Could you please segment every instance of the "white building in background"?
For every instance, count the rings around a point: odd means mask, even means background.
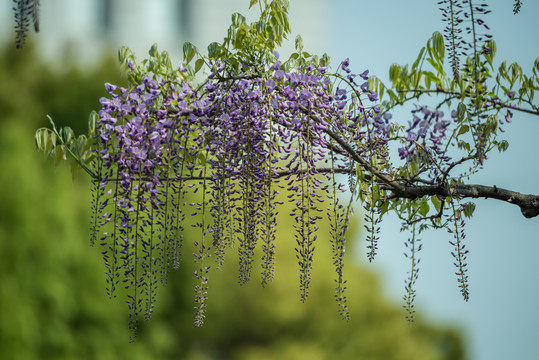
[[[258,7],[248,10],[250,0],[42,0],[40,12],[40,33],[29,32],[29,39],[35,43],[41,53],[48,59],[52,61],[69,59],[84,62],[91,62],[106,52],[116,51],[120,46],[125,45],[131,48],[139,58],[146,57],[147,52],[153,43],[157,43],[160,50],[168,50],[174,62],[181,60],[182,48],[184,41],[191,41],[200,49],[205,49],[208,44],[215,41],[222,42],[230,22],[232,12],[239,12],[252,21],[258,16]],[[290,0],[291,6],[290,12],[292,31],[290,45],[284,48],[291,50],[295,36],[301,33],[307,50],[321,54],[327,50],[331,4],[325,0]],[[5,0],[0,5],[0,42],[4,47],[14,39],[13,1]]]

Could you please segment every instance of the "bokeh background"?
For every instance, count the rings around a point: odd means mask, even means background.
[[[188,40],[203,48],[212,41],[221,41],[233,11],[247,13],[248,0],[219,1],[42,0],[42,33],[31,35],[25,50],[14,50],[10,1],[0,4],[0,126],[0,359],[371,359],[538,359],[539,311],[536,306],[539,289],[537,283],[538,219],[524,220],[516,207],[479,200],[475,217],[468,221],[469,257],[472,292],[469,304],[460,299],[450,255],[449,234],[425,234],[417,301],[418,320],[411,326],[406,323],[401,303],[408,264],[402,255],[407,234],[398,232],[398,221],[390,218],[382,224],[380,254],[374,264],[367,264],[357,215],[347,262],[348,296],[352,319],[349,324],[339,319],[333,297],[333,271],[321,237],[314,272],[312,296],[306,304],[300,303],[295,256],[287,232],[291,222],[285,217],[280,219],[281,229],[275,282],[263,290],[255,280],[246,286],[237,285],[237,268],[232,257],[223,271],[211,274],[207,323],[201,328],[193,328],[193,279],[188,246],[181,270],[172,274],[168,287],[161,289],[152,321],[143,324],[135,344],[128,343],[127,312],[123,299],[108,300],[105,293],[104,269],[98,248],[88,246],[89,197],[88,180],[83,176],[72,179],[66,166],[55,168],[34,150],[33,131],[47,124],[45,114],[51,115],[57,124],[72,126],[77,133],[85,131],[89,111],[99,108],[98,98],[105,95],[103,82],[125,83],[114,55],[119,46],[128,45],[143,59],[153,41],[179,62],[182,42]],[[329,52],[335,64],[348,56],[357,73],[367,69],[385,80],[391,62],[410,63],[433,31],[442,29],[441,15],[433,1],[323,1],[291,0],[292,35],[302,34],[306,48],[315,53]],[[527,193],[537,193],[538,157],[532,148],[539,133],[538,119],[518,115],[506,133],[511,145],[507,153],[492,157],[484,172],[472,181],[503,186]],[[511,0],[490,4],[494,12],[487,20],[498,44],[498,59],[517,61],[528,70],[539,53],[539,44],[532,38],[539,30],[533,19],[539,14],[538,3],[524,2],[522,13],[513,17]],[[407,121],[408,112],[393,115]]]

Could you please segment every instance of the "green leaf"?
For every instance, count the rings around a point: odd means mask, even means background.
[[[88,123],[88,133],[91,137],[92,136],[95,134],[96,124],[99,118],[97,113],[95,110],[90,113]]]
[[[461,140],[459,140],[457,145],[459,149],[464,149],[470,152],[471,148],[470,144],[468,142]]]
[[[197,59],[195,63],[195,73],[196,73],[201,69],[204,64],[204,60],[202,59]]]
[[[53,132],[57,133],[55,132],[57,132],[56,129],[55,124],[51,117],[48,115],[46,116],[50,123],[52,127]]]
[[[435,74],[430,71],[423,71],[423,75],[427,76],[425,77],[437,83],[441,81],[440,80]]]
[[[58,166],[61,161],[66,160],[66,157],[64,151],[64,145],[60,145],[56,147],[55,146],[54,153],[53,161],[55,167]]]
[[[522,70],[519,65],[515,62],[510,65],[511,75],[511,84],[514,84],[518,78],[520,81],[522,77]]]
[[[420,207],[419,209],[419,213],[423,216],[426,216],[428,213],[430,209],[430,208],[427,201],[424,201]]]
[[[298,34],[295,40],[295,47],[297,51],[302,51],[303,47],[303,41],[301,36],[299,35]]]
[[[148,69],[152,72],[157,73],[158,71],[158,65],[159,65],[158,61],[154,58],[150,58],[148,64]]]
[[[41,128],[37,130],[36,129],[35,136],[36,147],[38,151],[43,151],[44,149],[44,145],[46,141],[47,134],[49,130],[45,128]]]
[[[369,199],[370,202],[371,197],[370,186],[369,182],[360,181],[359,184],[358,198],[360,198],[362,200]]]
[[[419,171],[419,166],[416,160],[413,161],[408,163],[408,168],[409,176],[412,177],[416,175]]]
[[[161,58],[161,62],[167,69],[166,68],[166,73],[168,73],[172,71],[172,62],[170,59],[170,57],[167,51],[162,51],[160,56]]]
[[[422,47],[416,60],[413,64],[412,67],[413,70],[417,69],[417,67],[419,64],[419,63],[423,57],[423,56],[425,52],[425,47]]]
[[[85,151],[88,143],[88,139],[86,136],[82,135],[78,137],[75,143],[75,150],[74,152],[80,157]]]
[[[207,159],[204,153],[202,151],[198,153],[198,159],[200,162],[201,166],[205,167],[207,163]]]
[[[471,218],[474,212],[475,208],[476,207],[474,203],[470,202],[465,205],[463,210],[465,217],[470,218]]]
[[[66,127],[63,128],[62,136],[63,140],[64,143],[69,145],[70,142],[74,140],[75,136],[75,135],[72,129],[71,128],[66,126]]]
[[[381,82],[379,82],[378,91],[377,90],[379,98],[382,99],[384,94],[385,88],[384,84]]]
[[[499,122],[497,115],[492,115],[488,117],[484,125],[484,128],[487,133],[488,134],[492,133],[496,133],[498,128],[498,120]]]
[[[431,202],[438,213],[440,212],[442,204],[442,202],[438,197],[437,195],[432,195],[431,198]]]
[[[491,68],[492,70],[493,66],[493,59],[496,53],[496,49],[497,50],[495,41],[491,40],[485,44],[490,50],[487,54],[487,52],[484,52],[484,56]]]
[[[245,40],[247,37],[247,33],[244,26],[242,25],[240,29],[235,35],[233,43],[233,46],[237,49],[238,49],[242,50],[246,41]]]
[[[456,116],[457,114],[457,119],[459,122],[464,120],[465,116],[466,116],[467,112],[466,106],[462,103],[459,103],[457,107]]]
[[[185,42],[183,46],[183,52],[185,64],[187,64],[192,60],[196,53],[196,48],[192,43],[188,42]]]
[[[250,2],[249,9],[253,6],[257,4],[258,2],[258,0],[251,0]]]
[[[504,79],[508,79],[507,76],[507,71],[506,67],[507,65],[505,60],[503,61],[502,61],[499,67],[498,71],[499,73]]]
[[[469,130],[469,126],[465,124],[461,126],[458,131],[457,135],[456,135],[457,137],[468,132]]]
[[[272,12],[272,16],[270,20],[274,26],[278,27],[282,27],[283,26],[285,21],[284,20],[282,13],[280,13]]]
[[[208,47],[208,57],[215,59],[219,58],[220,56],[221,50],[222,48],[220,44],[216,42],[212,42]]]
[[[434,32],[432,37],[434,54],[437,61],[441,64],[443,64],[445,56],[445,48],[443,36],[442,34],[438,32]]]
[[[51,132],[50,131],[47,135],[46,140],[44,146],[44,153],[45,157],[49,156],[56,146],[56,140],[57,138],[55,133]]]
[[[238,28],[243,24],[245,24],[246,20],[246,18],[242,15],[238,13],[234,13],[233,15],[232,13],[232,24],[237,28]]]
[[[389,77],[390,81],[395,82],[399,79],[402,69],[400,65],[396,64],[392,64],[390,67],[389,73]]]
[[[151,47],[149,51],[149,54],[150,56],[158,58],[159,56],[157,43],[154,43]]]
[[[121,46],[118,52],[119,63],[124,64],[128,61],[131,56],[132,58],[132,52],[128,47],[124,46]]]
[[[320,66],[325,67],[323,66],[328,66],[330,64],[331,60],[330,56],[327,55],[327,53],[324,53],[321,58],[320,61]]]
[[[357,181],[361,183],[365,176],[363,171],[359,165],[357,166],[356,167],[356,173]]]
[[[429,77],[425,77],[425,87],[426,89],[430,89],[431,87],[431,79]]]
[[[441,65],[442,64],[440,64],[431,58],[427,58],[427,60],[431,65],[438,73],[443,74],[443,69]]]
[[[266,41],[266,36],[265,38],[266,30],[266,29],[270,28],[271,30],[271,26],[268,27],[266,22],[264,21],[259,21],[251,25],[255,25],[254,27],[258,33],[258,37],[262,43],[263,42]],[[273,26],[273,30],[275,30],[278,28],[278,24],[274,24],[270,19],[270,22]]]
[[[381,197],[380,188],[377,186],[373,186],[370,198],[370,204],[371,208],[373,208],[377,201]]]
[[[380,216],[381,216],[388,212],[389,210],[390,202],[389,200],[385,200],[382,205],[381,207],[381,211]]]
[[[236,72],[240,72],[239,71],[240,64],[238,60],[234,58],[227,58],[229,59],[224,59],[226,60],[225,62],[231,66]]]

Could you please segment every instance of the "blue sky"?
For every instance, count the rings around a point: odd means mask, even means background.
[[[477,207],[473,218],[467,221],[468,260],[471,289],[470,302],[464,302],[458,290],[448,234],[440,231],[424,233],[416,301],[421,315],[436,321],[449,321],[460,327],[467,336],[471,360],[512,359],[538,359],[539,310],[537,306],[539,295],[539,263],[536,258],[539,253],[539,218],[525,219],[517,207],[499,201],[482,199],[475,201]],[[338,0],[333,2],[332,34],[334,39],[328,52],[336,62],[349,56],[352,69],[357,72],[367,69],[388,83],[388,68],[393,63],[405,64],[413,62],[433,31],[441,31],[444,26],[435,0],[395,1]],[[468,182],[503,187],[525,193],[539,193],[539,153],[535,146],[539,132],[539,118],[518,113],[506,129],[505,137],[511,145],[506,153],[491,155],[483,170]],[[490,1],[491,14],[483,18],[491,28],[498,48],[496,59],[498,64],[504,59],[509,63],[516,61],[525,69],[530,69],[535,58],[539,56],[539,24],[536,20],[539,10],[539,1],[524,1],[521,13],[517,15],[512,14],[513,0]],[[379,255],[372,266],[382,273],[387,293],[396,299],[402,299],[405,278],[409,265],[402,255],[407,234],[399,232],[399,221],[389,218],[382,223]],[[405,123],[411,116],[406,112],[397,112],[393,118]]]

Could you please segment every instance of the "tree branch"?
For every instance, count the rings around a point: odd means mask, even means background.
[[[445,197],[462,198],[477,198],[496,199],[510,203],[519,206],[524,217],[528,218],[532,218],[539,215],[539,195],[525,194],[501,188],[474,184],[467,185],[451,185],[443,186],[439,185],[409,186],[403,185],[404,190],[399,192],[394,193],[388,197],[389,199],[396,198],[401,198],[416,199],[428,195],[436,195]]]
[[[393,183],[398,183],[398,187],[386,189],[392,192],[387,199],[400,199],[404,198],[414,200],[422,197],[435,195],[443,197],[462,198],[476,198],[495,199],[503,201],[519,206],[524,217],[528,218],[532,218],[539,215],[539,195],[528,194],[524,194],[514,191],[501,188],[475,184],[464,184],[460,185],[456,184],[444,186],[440,185],[407,185],[406,183],[393,180]],[[211,176],[189,176],[180,178],[160,178],[162,182],[183,180],[181,181],[212,180]],[[347,169],[317,168],[315,173],[332,173],[349,174],[351,170]],[[274,179],[296,174],[303,172],[301,171],[280,171],[273,176]],[[117,179],[107,179],[108,182],[120,181]],[[148,181],[148,178],[141,178],[140,181]]]
[[[443,94],[455,96],[461,96],[461,93],[447,90],[445,89],[439,88],[437,89],[405,89],[397,90],[397,92],[402,93],[410,93],[410,92],[422,94],[433,93]],[[504,104],[497,101],[487,100],[491,105],[501,108],[505,108],[522,112],[534,115],[539,116],[539,112],[532,110],[512,105]]]

